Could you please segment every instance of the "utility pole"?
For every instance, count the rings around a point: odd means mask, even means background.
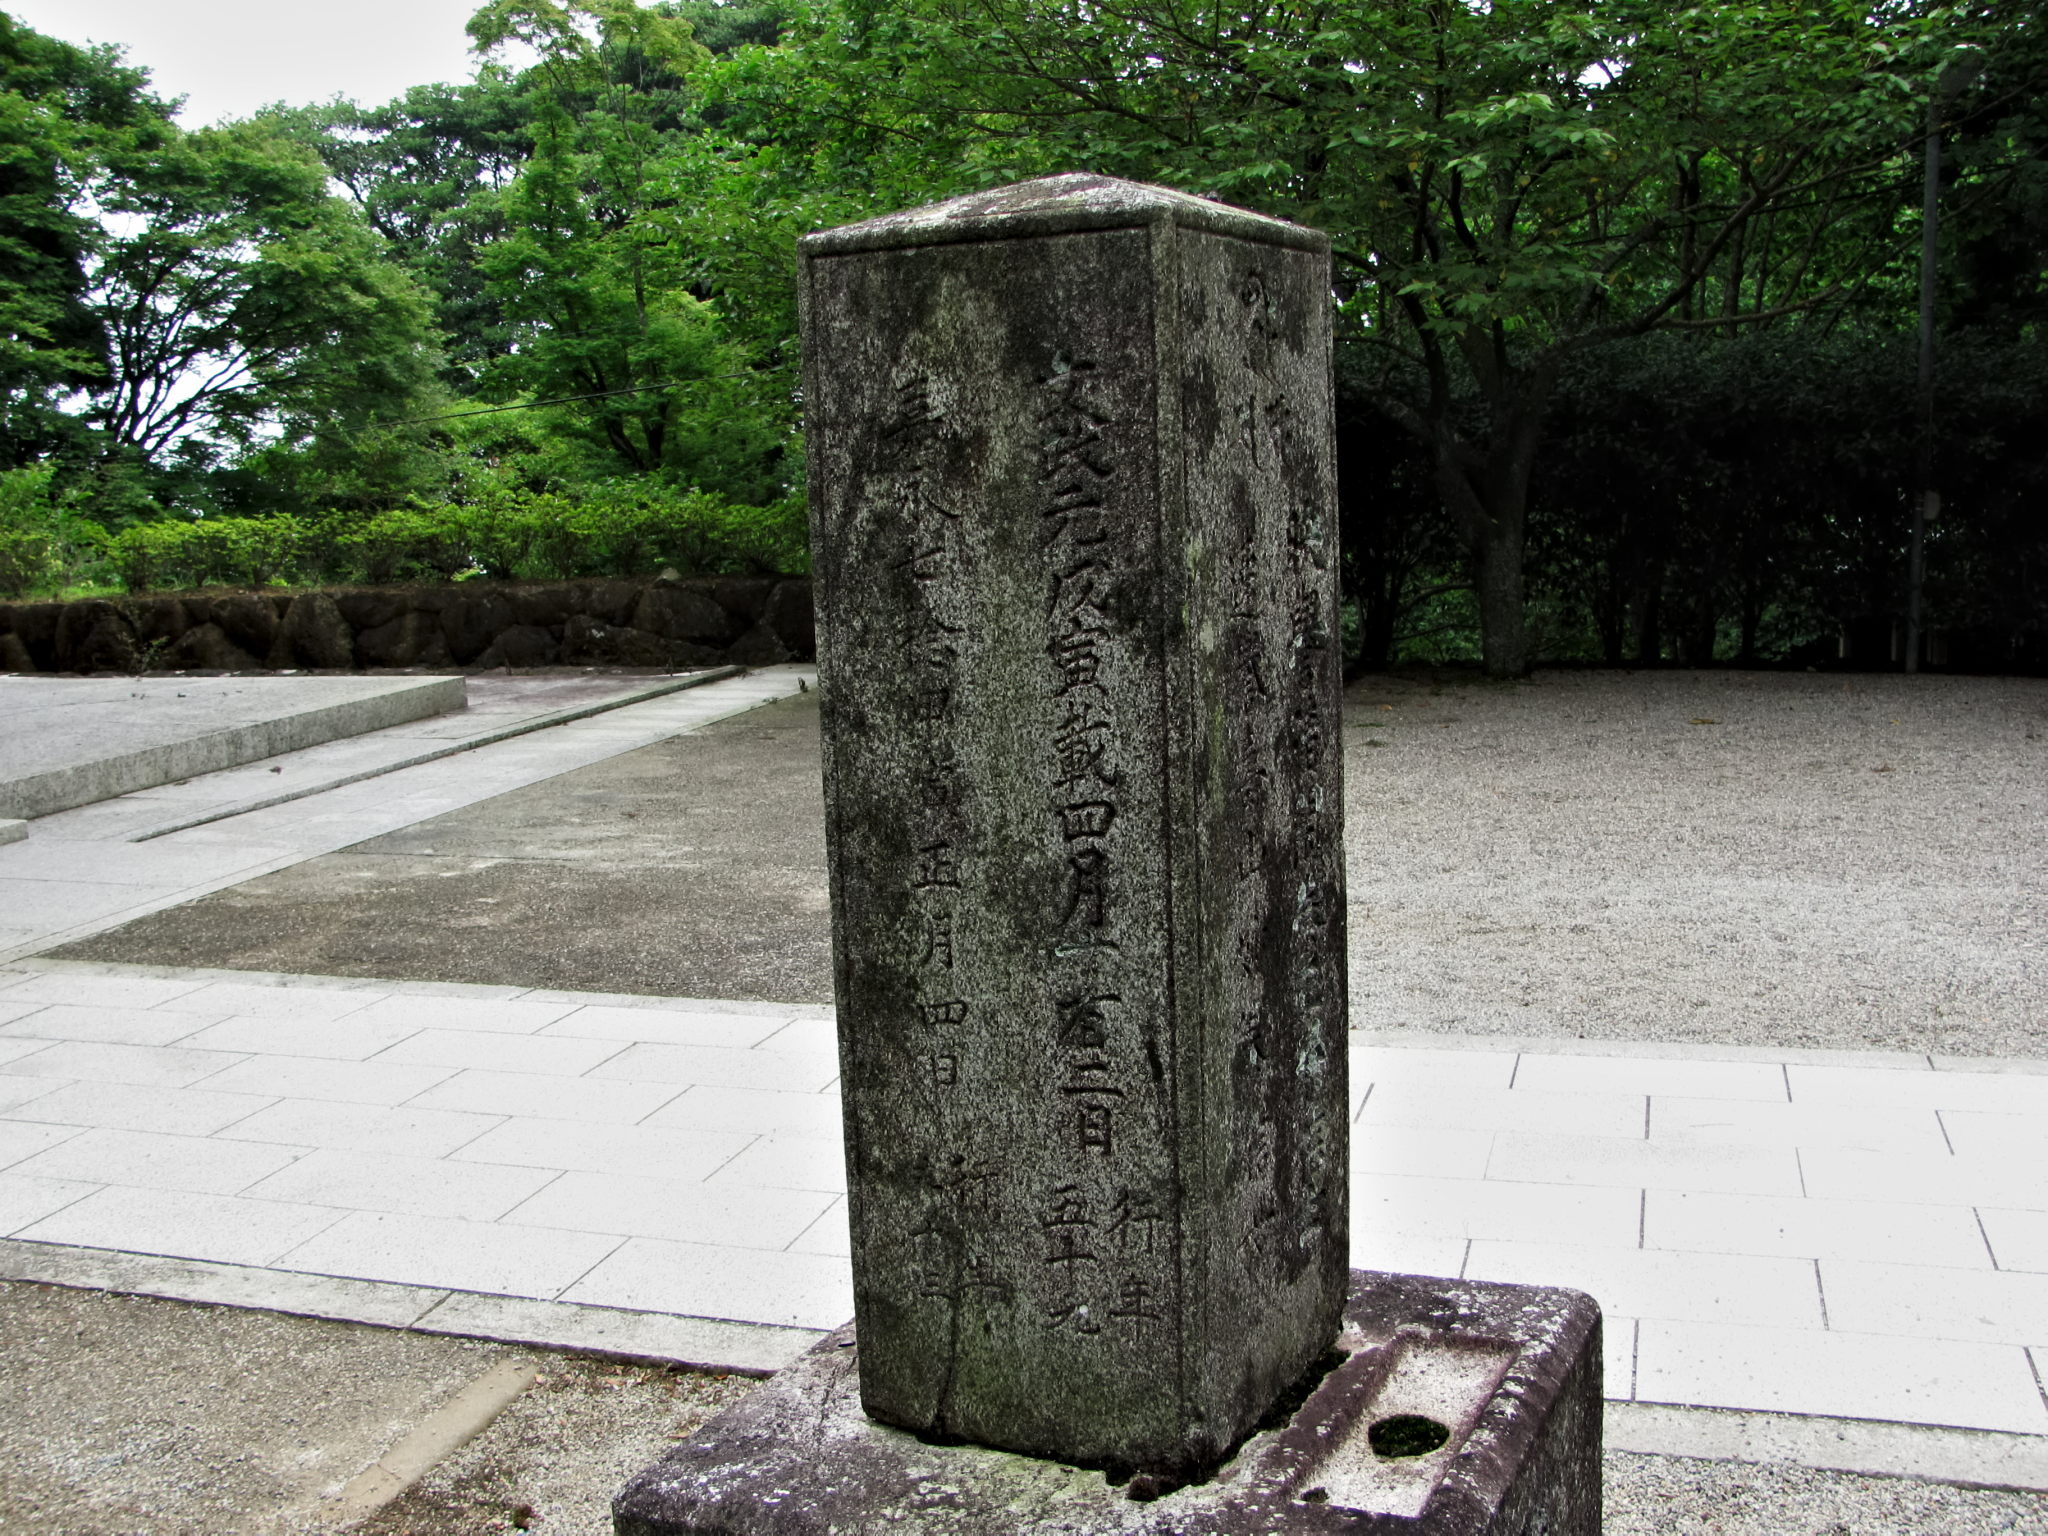
[[[1940,511],[1940,494],[1934,483],[1934,329],[1939,227],[1940,158],[1943,121],[1946,111],[1979,70],[1980,60],[1972,53],[1959,55],[1943,67],[1928,105],[1923,198],[1923,225],[1917,385],[1919,413],[1915,493],[1912,508],[1908,598],[1904,661],[1907,674],[1918,673],[1922,647],[1922,612],[1926,526]]]

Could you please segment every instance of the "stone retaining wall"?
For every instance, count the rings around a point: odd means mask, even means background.
[[[146,670],[209,670],[534,667],[556,665],[683,667],[728,663],[763,665],[815,656],[810,580],[791,576],[692,579],[593,579],[558,582],[466,582],[457,585],[274,592],[228,591],[59,602],[0,604],[0,672],[138,672]]]

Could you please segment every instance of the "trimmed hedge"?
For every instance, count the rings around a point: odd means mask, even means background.
[[[303,520],[292,516],[155,521],[109,535],[93,524],[52,517],[0,517],[0,595],[21,596],[91,583],[118,585],[131,592],[191,590],[212,587],[313,586],[457,581],[472,578],[543,580],[643,576],[671,568],[684,576],[805,574],[809,566],[802,504],[794,499],[767,507],[740,506],[706,492],[660,493],[610,491],[592,495],[504,492],[470,503],[400,508],[357,522]]]

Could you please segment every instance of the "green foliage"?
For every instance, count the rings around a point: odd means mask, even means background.
[[[62,408],[67,393],[93,387],[107,376],[107,340],[101,316],[90,301],[92,257],[99,231],[91,212],[91,189],[110,167],[152,152],[172,131],[166,105],[147,94],[145,74],[122,65],[113,49],[80,49],[33,32],[0,12],[0,468],[16,467],[75,438],[75,424]]]
[[[356,521],[292,517],[165,519],[129,527],[110,537],[89,522],[71,526],[89,532],[89,553],[108,577],[133,592],[211,587],[438,582],[485,576],[504,580],[644,576],[671,568],[684,575],[801,573],[808,563],[802,508],[791,501],[765,508],[731,503],[704,491],[664,496],[627,484],[571,496],[513,491],[488,494],[468,504],[416,504]],[[15,596],[53,590],[75,571],[58,558],[55,525],[0,514],[0,590]],[[0,475],[0,499],[10,495],[10,481]]]
[[[60,503],[53,495],[54,467],[47,464],[0,471],[0,597],[21,597],[107,581],[105,529]]]

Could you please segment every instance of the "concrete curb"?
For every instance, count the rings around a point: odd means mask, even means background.
[[[1606,1450],[1760,1464],[1785,1464],[1870,1475],[1904,1477],[1986,1489],[2048,1492],[2048,1437],[1885,1422],[1611,1401],[1605,1411]]]
[[[0,1279],[271,1311],[292,1315],[632,1360],[764,1376],[779,1370],[825,1335],[815,1330],[626,1310],[17,1240],[0,1240]]]
[[[0,1240],[0,1279],[245,1308],[643,1362],[674,1364],[751,1376],[771,1376],[825,1335],[818,1331],[623,1310],[13,1240]],[[1608,1451],[1758,1464],[1779,1464],[2022,1492],[2048,1492],[2048,1437],[1877,1421],[1611,1401],[1605,1407],[1605,1444]],[[363,1496],[381,1488],[386,1501],[495,1415],[531,1379],[531,1366],[519,1363],[526,1375],[516,1389],[492,1376],[466,1390],[357,1480]],[[408,1477],[416,1452],[427,1457]]]
[[[558,711],[419,753],[394,762],[339,776],[156,827],[127,840],[141,842],[269,808],[543,730],[643,702],[659,696],[741,675],[746,669],[739,666],[728,666],[669,680],[610,699]]]
[[[1961,1072],[2048,1076],[2048,1059],[1956,1056],[1890,1051],[1860,1051],[1799,1047],[1763,1047],[1542,1036],[1437,1034],[1420,1030],[1364,1028],[1354,1023],[1349,1036],[1352,1045],[1452,1052],[1618,1057],[1651,1060],[1715,1061],[1852,1067],[1910,1071]]]
[[[395,682],[384,690],[278,717],[234,725],[191,738],[141,748],[98,761],[73,764],[0,784],[0,810],[32,819],[199,775],[464,708],[467,686],[460,675]]]
[[[19,819],[0,819],[0,846],[22,840],[27,836],[27,821]]]
[[[334,1515],[344,1523],[362,1520],[398,1497],[449,1454],[473,1438],[534,1383],[537,1372],[531,1360],[505,1360],[457,1394],[382,1454],[375,1463],[349,1482],[335,1498]]]

